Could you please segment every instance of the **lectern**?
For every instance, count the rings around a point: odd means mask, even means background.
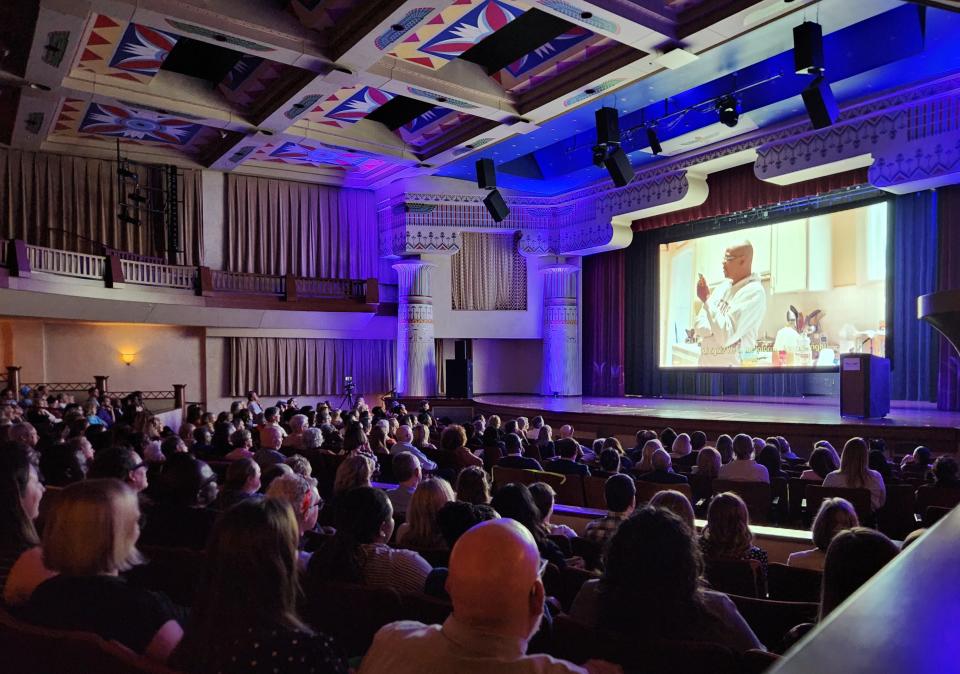
[[[865,418],[881,418],[887,415],[890,409],[890,363],[888,359],[866,354],[843,354],[840,359],[840,400],[841,416]]]

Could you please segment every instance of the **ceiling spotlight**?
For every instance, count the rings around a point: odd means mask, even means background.
[[[662,147],[657,134],[656,128],[651,126],[646,129],[648,143],[652,153],[657,156],[662,153]]]
[[[726,95],[717,100],[716,107],[719,117],[720,122],[727,126],[732,128],[736,126],[739,120],[738,101],[733,95]]]

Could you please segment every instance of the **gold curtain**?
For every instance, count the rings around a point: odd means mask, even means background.
[[[160,215],[141,213],[139,225],[121,223],[118,219],[120,197],[118,193],[115,161],[0,148],[0,237],[24,239],[28,244],[101,255],[104,246],[140,255],[160,257],[179,264],[200,265],[203,259],[201,174],[199,170],[179,169],[182,174],[180,197],[183,201],[180,235],[182,253],[169,255],[166,249],[165,226]],[[157,166],[134,166],[142,185],[159,186],[160,176]]]
[[[490,311],[495,310],[527,310],[527,272],[526,259],[518,252],[515,234],[465,232],[462,236],[462,248],[451,259],[452,310]]]
[[[239,272],[282,275],[288,273],[305,277],[363,279],[378,276],[378,237],[374,195],[372,191],[332,187],[291,181],[236,175],[226,175],[226,231],[227,269]]]

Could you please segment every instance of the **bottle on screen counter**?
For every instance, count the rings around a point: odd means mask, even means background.
[[[795,364],[802,367],[810,366],[813,364],[812,355],[812,351],[809,337],[806,335],[800,335],[796,352]]]

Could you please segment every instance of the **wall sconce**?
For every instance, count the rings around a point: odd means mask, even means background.
[[[136,354],[132,353],[120,353],[120,360],[128,366],[132,364],[136,358]]]

